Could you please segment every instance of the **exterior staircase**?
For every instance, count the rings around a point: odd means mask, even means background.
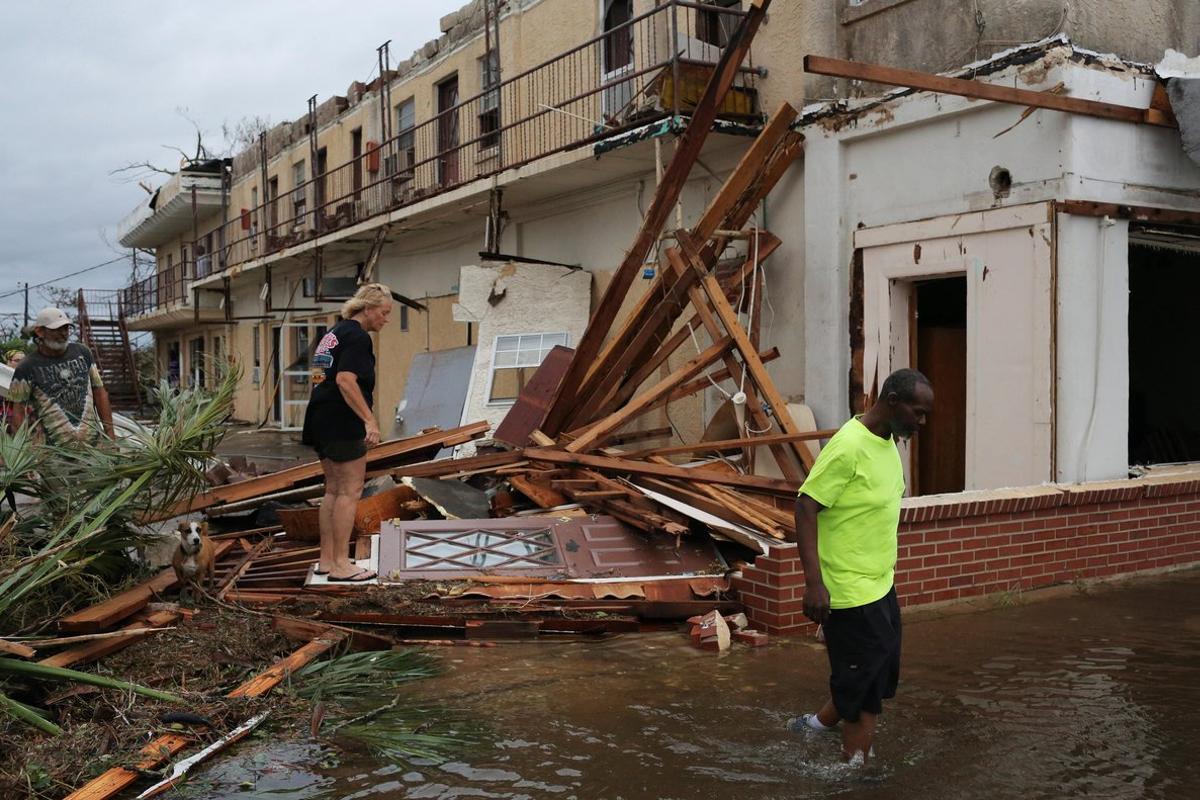
[[[77,296],[77,309],[80,340],[90,348],[96,361],[114,410],[133,413],[143,405],[133,349],[131,345],[119,291],[115,292],[80,289]]]

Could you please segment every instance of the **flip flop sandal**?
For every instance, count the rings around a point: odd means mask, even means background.
[[[330,582],[346,582],[353,583],[370,581],[376,578],[378,574],[368,570],[362,570],[350,576],[342,577],[341,578],[330,575],[327,579]]]

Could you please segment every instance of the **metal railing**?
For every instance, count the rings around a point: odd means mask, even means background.
[[[746,13],[738,9],[681,0],[666,0],[652,10],[610,27],[602,34],[459,102],[454,88],[442,83],[436,95],[447,107],[432,118],[398,132],[354,158],[225,221],[206,241],[221,243],[214,253],[197,257],[196,278],[282,250],[512,168],[523,166],[543,157],[589,144],[668,116],[688,113],[702,94],[712,70]],[[752,117],[758,114],[754,68],[743,68],[721,112],[727,115]]]
[[[188,288],[188,282],[196,277],[191,270],[192,264],[186,261],[175,264],[170,268],[138,281],[119,291],[119,301],[126,318],[141,316],[172,305],[186,305],[190,303]]]

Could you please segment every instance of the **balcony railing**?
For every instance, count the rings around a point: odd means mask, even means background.
[[[442,84],[436,94],[447,107],[431,119],[399,132],[355,158],[224,222],[206,241],[219,243],[208,264],[198,255],[197,277],[274,253],[466,184],[559,152],[576,148],[668,116],[689,113],[705,88],[711,71],[746,12],[683,0],[667,0],[650,11],[622,23],[552,59],[501,82],[472,97],[457,101],[455,88]],[[749,117],[758,114],[754,69],[744,67],[721,112],[727,116]],[[191,252],[202,253],[204,244],[193,242]]]
[[[189,304],[188,282],[193,276],[190,262],[181,262],[168,269],[136,282],[120,291],[120,302],[127,318],[141,316],[174,305]]]

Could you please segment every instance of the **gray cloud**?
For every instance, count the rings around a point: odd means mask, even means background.
[[[364,80],[376,70],[375,48],[390,37],[393,62],[407,58],[413,50],[439,34],[438,18],[461,6],[465,0],[373,1],[342,5],[301,0],[213,0],[200,4],[143,0],[107,0],[103,3],[74,1],[6,4],[0,37],[0,121],[0,296],[17,289],[20,282],[36,283],[116,257],[103,238],[115,243],[115,224],[146,195],[135,183],[108,174],[117,166],[147,160],[173,168],[180,156],[162,145],[194,148],[194,129],[176,109],[183,108],[202,128],[210,145],[220,145],[222,123],[258,114],[276,122],[302,116],[308,96],[342,94],[353,79]],[[70,287],[113,288],[128,282],[129,266],[118,264],[63,282]],[[0,313],[20,312],[22,297],[0,298]],[[34,311],[43,303],[31,298]]]

